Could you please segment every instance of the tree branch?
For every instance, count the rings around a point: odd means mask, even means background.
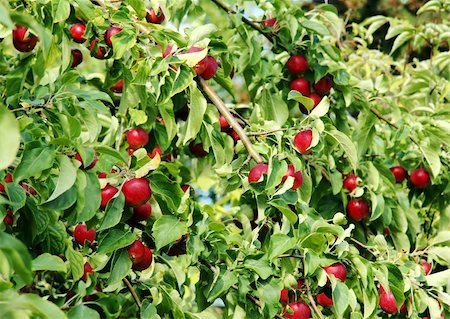
[[[370,108],[370,111],[378,118],[382,120],[391,126],[397,129],[399,129],[398,125],[392,122],[384,116],[377,110],[374,108]]]
[[[310,287],[308,282],[309,281],[305,280],[305,284],[307,289],[307,295],[313,309],[316,313],[317,315],[320,319],[324,319],[324,317],[320,310],[319,310],[311,293]]]
[[[142,305],[138,295],[137,294],[135,290],[128,279],[126,278],[127,277],[123,278],[123,281],[128,288],[136,303],[139,309],[140,307],[141,309],[141,305]]]
[[[213,89],[209,86],[205,80],[199,77],[199,82],[201,87],[213,104],[217,107],[219,111],[230,125],[236,132],[240,138],[242,142],[248,151],[249,155],[258,163],[264,162],[264,160],[254,148],[246,133],[236,120],[232,115],[227,107]]]

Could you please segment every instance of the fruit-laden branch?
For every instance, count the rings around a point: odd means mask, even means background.
[[[280,43],[276,42],[272,34],[263,31],[259,25],[253,21],[250,20],[244,16],[242,16],[242,21],[260,33],[265,37],[275,46],[277,46],[288,52],[289,51],[285,46]],[[229,14],[236,14],[237,12],[229,7],[225,4],[219,0],[210,0],[213,2],[219,7],[223,10]]]
[[[130,282],[127,278],[123,278],[123,281],[128,288],[134,299],[138,307],[141,308],[141,302],[138,295],[137,294]]]
[[[218,109],[220,113],[224,116],[226,120],[230,125],[236,132],[240,138],[242,142],[248,151],[249,155],[258,163],[264,162],[264,160],[254,148],[246,133],[233,116],[227,107],[224,103],[212,88],[207,84],[205,80],[200,77],[199,82],[203,90],[211,101]]]

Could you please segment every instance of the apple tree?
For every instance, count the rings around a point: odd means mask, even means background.
[[[104,0],[0,1],[0,318],[177,318],[195,319],[212,318],[447,318],[450,314],[450,179],[448,142],[450,138],[450,4],[445,0],[432,0],[419,7],[413,18],[377,15],[356,24],[327,2],[303,5],[301,1],[187,0],[168,1]],[[382,39],[390,48],[380,47],[374,39]]]

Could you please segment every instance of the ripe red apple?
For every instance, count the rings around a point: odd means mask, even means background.
[[[101,202],[100,207],[101,209],[105,209],[110,200],[119,192],[118,188],[108,184],[101,190]]]
[[[75,241],[79,244],[84,245],[87,241],[90,245],[95,240],[96,236],[96,232],[94,228],[87,230],[87,228],[85,224],[78,224],[75,228],[73,233]]]
[[[259,182],[263,175],[264,174],[266,174],[267,176],[269,167],[268,165],[263,163],[258,163],[260,164],[256,164],[249,172],[248,177],[248,182],[251,183]]]
[[[405,300],[402,305],[400,309],[400,313],[404,315],[407,315],[408,311],[407,307],[407,303],[406,300]]]
[[[94,274],[94,272],[92,266],[87,262],[85,262],[84,266],[84,270],[82,278],[83,281],[86,282],[89,274],[95,275]]]
[[[117,34],[122,31],[122,29],[118,27],[110,26],[112,27],[108,28],[105,34],[105,43],[110,47],[114,46],[113,45],[112,42],[111,37]]]
[[[318,94],[323,95],[328,94],[330,91],[332,87],[332,80],[330,76],[329,75],[325,75],[327,76],[322,77],[319,81],[314,84],[314,89]]]
[[[384,227],[383,230],[384,233],[388,236],[392,235],[391,234],[390,229],[388,227]]]
[[[145,252],[145,247],[141,241],[139,240],[135,240],[128,248],[128,255],[133,265],[139,263],[143,260]]]
[[[19,185],[28,193],[33,196],[37,194],[37,191],[31,186],[30,186],[27,184],[23,182],[20,182]]]
[[[280,302],[283,304],[288,304],[289,302],[289,291],[285,288],[283,288],[280,292]],[[296,289],[301,289],[303,285],[303,281],[300,279],[298,279]]]
[[[93,168],[96,164],[98,160],[98,157],[96,152],[95,152],[93,161],[86,167],[84,164],[80,154],[77,151],[74,158],[80,162],[81,164],[81,166],[80,167],[85,170],[89,170]]]
[[[140,263],[133,264],[132,268],[135,270],[141,271],[146,269],[151,266],[152,260],[152,251],[146,246],[144,246],[144,254],[143,258]]]
[[[82,63],[83,60],[83,56],[81,51],[77,49],[73,49],[71,50],[72,60],[72,68],[76,67],[77,66]]]
[[[133,220],[137,222],[148,220],[150,217],[152,212],[152,208],[151,204],[147,202],[143,205],[136,207],[133,210]]]
[[[205,57],[194,66],[194,71],[195,71],[197,75],[201,75],[205,70],[207,66],[206,61],[206,57]],[[188,51],[188,53],[192,53],[201,51],[204,49],[197,47],[191,47]]]
[[[147,12],[146,17],[147,22],[155,24],[161,24],[165,19],[165,17],[163,13],[161,8],[159,6],[158,12],[157,14],[153,8],[152,8]]]
[[[180,186],[183,192],[185,192],[189,190],[190,186],[186,184],[184,184]]]
[[[279,26],[276,19],[274,18],[271,18],[267,19],[262,22],[262,26],[264,29],[267,28],[278,28]]]
[[[287,67],[290,72],[295,75],[299,75],[304,73],[307,71],[308,67],[308,61],[305,56],[299,55],[293,55],[288,59],[287,63]],[[308,88],[309,90],[309,85]]]
[[[426,188],[428,185],[430,181],[430,177],[426,169],[422,168],[419,168],[412,171],[410,178],[411,181],[414,186],[420,189]]]
[[[161,157],[163,153],[162,148],[161,150],[160,146],[156,145],[153,149],[152,152],[147,154],[150,158],[154,158],[156,155],[157,154],[161,155],[159,156]]]
[[[89,48],[92,56],[98,59],[105,59],[106,57],[106,48],[103,46],[99,44],[99,40],[97,38],[96,40],[92,40]]]
[[[240,138],[238,134],[235,130],[231,130],[230,134],[234,141],[236,142],[240,140]]]
[[[132,149],[137,149],[142,147],[148,144],[149,140],[149,136],[147,132],[143,129],[141,128],[134,128],[130,130],[126,133],[127,142]]]
[[[309,150],[309,146],[310,148],[313,137],[311,129],[307,129],[299,132],[295,135],[294,140],[294,145],[299,152],[303,154],[307,154],[311,152],[311,150]]]
[[[225,131],[223,130],[228,130],[230,127],[230,125],[222,114],[220,114],[219,118],[219,122],[222,130]]]
[[[333,302],[332,298],[328,297],[325,293],[322,292],[316,296],[317,303],[322,306],[326,307],[330,307],[333,306]]]
[[[5,176],[4,183],[11,183],[13,180],[12,174],[8,172]],[[0,193],[4,193],[6,189],[5,190],[5,185],[2,183],[0,183]]]
[[[293,185],[290,189],[295,190],[299,188],[303,183],[303,175],[301,171],[295,171],[295,168],[293,164],[289,164],[288,167],[287,173],[283,176],[282,181],[283,184],[286,180],[288,176],[292,176],[294,179]]]
[[[424,270],[425,271],[425,275],[427,275],[431,272],[432,268],[432,264],[427,262],[421,262],[420,265]]]
[[[390,168],[390,170],[394,176],[396,181],[396,183],[401,183],[405,180],[407,176],[407,172],[406,169],[401,166],[394,166]]]
[[[217,60],[213,57],[209,55],[208,54],[205,58],[205,66],[206,64],[205,70],[201,73],[201,77],[206,80],[208,80],[214,77],[216,73],[218,68],[218,64]]]
[[[97,174],[97,175],[99,179],[106,178],[107,178],[108,174],[105,172],[101,172]]]
[[[201,143],[196,144],[194,141],[189,144],[189,149],[191,153],[195,156],[200,157],[204,157],[209,154],[208,153],[208,152],[203,149],[203,144]]]
[[[112,92],[118,93],[122,93],[124,84],[124,80],[122,79],[118,81],[118,82],[111,86],[111,88],[110,88]]]
[[[354,220],[356,221],[360,221],[367,218],[369,215],[369,207],[368,202],[364,199],[352,199],[348,202],[347,207],[347,212],[350,217]]]
[[[125,182],[122,187],[122,192],[124,195],[126,204],[131,207],[136,207],[144,205],[151,197],[151,191],[148,179],[142,178],[134,178]]]
[[[28,28],[20,25],[16,25],[15,29],[12,31],[13,43],[14,46],[18,51],[23,52],[29,52],[33,50],[36,45],[38,41],[38,37],[34,35],[28,35],[28,37],[27,38]]]
[[[78,43],[84,43],[86,40],[87,39],[83,37],[86,31],[86,27],[85,24],[81,23],[75,23],[77,24],[73,24],[70,28],[70,32],[73,40]]]
[[[170,55],[171,55],[172,47],[171,45],[168,45],[164,51],[163,50],[162,57],[165,58]]]
[[[391,291],[386,292],[382,285],[381,287],[380,285],[380,297],[379,304],[380,306],[386,313],[391,314],[397,313],[398,310],[395,298]]]
[[[311,110],[311,111],[319,104],[321,100],[321,96],[315,93],[310,93],[308,97],[308,98],[312,99],[314,104]],[[300,109],[303,114],[308,114],[310,111],[301,103],[299,103],[299,105]]]
[[[347,189],[350,192],[357,188],[357,176],[356,176],[352,174],[348,176],[343,180],[343,187]]]
[[[293,302],[288,304],[288,305],[283,308],[283,315],[285,318],[292,319],[306,319],[311,317],[311,314],[309,306],[304,302],[302,301],[296,301],[298,302]],[[292,312],[293,313],[288,313],[287,308],[291,308]]]
[[[10,208],[7,212],[7,215],[4,217],[3,222],[3,223],[7,225],[12,226],[14,221],[13,212]]]
[[[331,265],[323,268],[328,275],[334,275],[336,279],[341,280],[339,281],[344,282],[346,279],[347,275],[347,271],[346,266],[341,263],[335,263]]]
[[[310,94],[310,90],[309,83],[306,79],[302,78],[297,78],[299,79],[294,79],[290,84],[290,90],[294,90],[299,92],[304,96],[308,97]]]

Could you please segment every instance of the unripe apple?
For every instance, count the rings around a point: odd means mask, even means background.
[[[80,167],[84,170],[89,170],[93,168],[96,164],[98,160],[98,157],[96,152],[95,152],[93,160],[86,168],[85,166],[82,159],[80,154],[77,151],[74,158],[77,160],[81,163],[81,165]]]
[[[196,144],[193,140],[189,145],[189,149],[192,154],[197,157],[204,157],[209,154],[208,153],[208,152],[203,149],[203,145],[202,143],[198,143]]]
[[[220,114],[219,118],[219,122],[222,130],[228,130],[230,127],[230,125],[222,114]]]
[[[347,212],[350,218],[351,218],[356,221],[360,221],[367,218],[369,215],[369,207],[368,202],[364,199],[352,199],[348,202],[347,207]]]
[[[12,174],[8,172],[5,176],[4,182],[5,184],[7,183],[11,183],[13,181]],[[6,189],[5,190],[5,185],[2,183],[0,183],[0,193],[4,193]]]
[[[87,241],[90,245],[95,240],[96,236],[96,232],[94,228],[87,230],[87,228],[85,224],[78,224],[75,228],[73,233],[75,241],[79,244],[84,245]]]
[[[343,180],[343,187],[347,189],[350,193],[351,192],[355,189],[356,189],[357,185],[357,176],[356,176],[352,174],[348,176]]]
[[[125,202],[128,206],[132,207],[136,207],[144,205],[151,197],[151,191],[148,179],[142,178],[134,178],[125,182],[122,187],[122,192],[125,197]]]
[[[397,313],[398,310],[395,298],[391,291],[386,292],[383,287],[384,286],[380,286],[380,297],[379,304],[382,309],[387,313],[389,314],[393,314]]]
[[[427,262],[422,262],[421,261],[420,266],[424,269],[425,275],[427,275],[431,272],[432,268],[432,264]]]
[[[293,185],[292,185],[291,189],[294,190],[298,189],[303,183],[303,175],[301,171],[295,171],[295,168],[293,164],[289,164],[288,167],[287,173],[283,176],[282,181],[283,184],[286,180],[288,176],[292,176],[294,179]]]
[[[86,282],[89,274],[95,275],[94,274],[94,272],[92,266],[87,262],[85,262],[84,266],[84,270],[82,278],[83,281]]]
[[[269,167],[268,165],[263,163],[258,163],[260,164],[256,164],[250,171],[248,175],[248,182],[251,183],[259,182],[263,175],[264,174],[266,174],[267,176]]]
[[[110,88],[112,92],[118,93],[122,93],[124,84],[124,80],[122,79],[118,81],[118,82],[111,86],[111,88]]]
[[[308,67],[308,61],[305,56],[299,55],[293,55],[288,59],[287,63],[287,67],[290,72],[295,75],[299,75],[304,73],[307,71]]]
[[[285,318],[292,319],[306,319],[311,317],[311,314],[309,306],[304,302],[302,301],[296,301],[298,302],[293,302],[284,307],[283,311],[283,315]],[[293,313],[288,313],[287,307],[291,308],[292,312]]]
[[[319,81],[314,84],[314,89],[318,94],[323,95],[328,94],[330,91],[332,87],[332,80],[330,76],[329,75],[325,75],[327,76],[322,77]]]
[[[406,169],[401,166],[394,166],[390,168],[390,170],[394,176],[396,181],[396,183],[401,183],[405,180],[407,176],[407,172]]]
[[[274,18],[270,18],[265,20],[262,22],[262,27],[265,28],[278,28],[279,26],[276,19]]]
[[[163,13],[161,8],[159,6],[158,12],[157,14],[153,8],[152,8],[147,12],[146,17],[147,22],[155,24],[160,24],[165,21],[165,17]]]
[[[134,128],[130,130],[126,133],[127,142],[132,149],[137,149],[142,147],[148,144],[149,140],[149,136],[147,132],[143,129],[141,128]]]
[[[430,177],[426,169],[422,168],[419,168],[414,170],[411,174],[410,179],[413,185],[418,188],[422,189],[427,187],[430,181]]]
[[[347,276],[347,271],[346,266],[341,263],[335,263],[331,265],[323,268],[328,275],[334,275],[334,277],[342,282],[343,282],[346,280]]]
[[[92,56],[95,58],[100,59],[105,59],[106,57],[106,48],[103,46],[99,44],[99,40],[97,39],[93,40],[92,40],[89,48]],[[96,48],[98,49],[95,49]]]
[[[206,64],[205,70],[201,73],[201,77],[206,80],[208,80],[212,78],[216,73],[218,68],[218,64],[217,60],[213,57],[209,55],[208,54],[205,58],[205,66]]]
[[[34,35],[30,35],[26,38],[28,32],[28,28],[25,27],[20,25],[16,25],[15,29],[12,31],[13,43],[14,46],[18,51],[23,52],[29,52],[33,50],[36,45],[38,41],[38,37]]]
[[[333,302],[332,298],[328,297],[325,293],[322,292],[316,296],[317,303],[322,306],[326,307],[330,307],[333,306]]]
[[[152,251],[146,246],[144,246],[144,254],[143,258],[140,263],[133,264],[132,268],[135,270],[141,271],[146,269],[151,266],[152,260]]]
[[[297,78],[299,79],[294,79],[290,84],[290,90],[294,90],[299,92],[304,96],[308,97],[310,94],[310,90],[309,83],[306,79],[302,78]]]
[[[111,38],[115,35],[122,31],[122,29],[118,27],[110,26],[112,27],[108,28],[105,34],[105,43],[110,47],[112,47],[113,44]]]
[[[128,255],[133,265],[140,263],[143,260],[145,252],[145,247],[141,241],[139,240],[135,240],[128,248]]]
[[[110,200],[119,192],[118,188],[108,184],[101,190],[101,200],[100,207],[101,209],[105,209]]]
[[[147,202],[143,205],[136,207],[133,210],[133,220],[137,222],[148,220],[150,217],[152,212],[152,208],[151,204]]]
[[[72,63],[71,65],[73,69],[75,67],[82,63],[83,59],[83,56],[81,51],[77,49],[72,49],[71,51],[72,59]]]
[[[73,40],[78,43],[83,43],[87,40],[83,37],[86,31],[86,27],[85,24],[81,23],[75,23],[77,24],[73,24],[69,29]]]
[[[309,148],[311,145],[313,137],[311,129],[307,129],[299,132],[295,135],[294,140],[294,145],[299,152],[303,154],[311,153],[310,152]]]

